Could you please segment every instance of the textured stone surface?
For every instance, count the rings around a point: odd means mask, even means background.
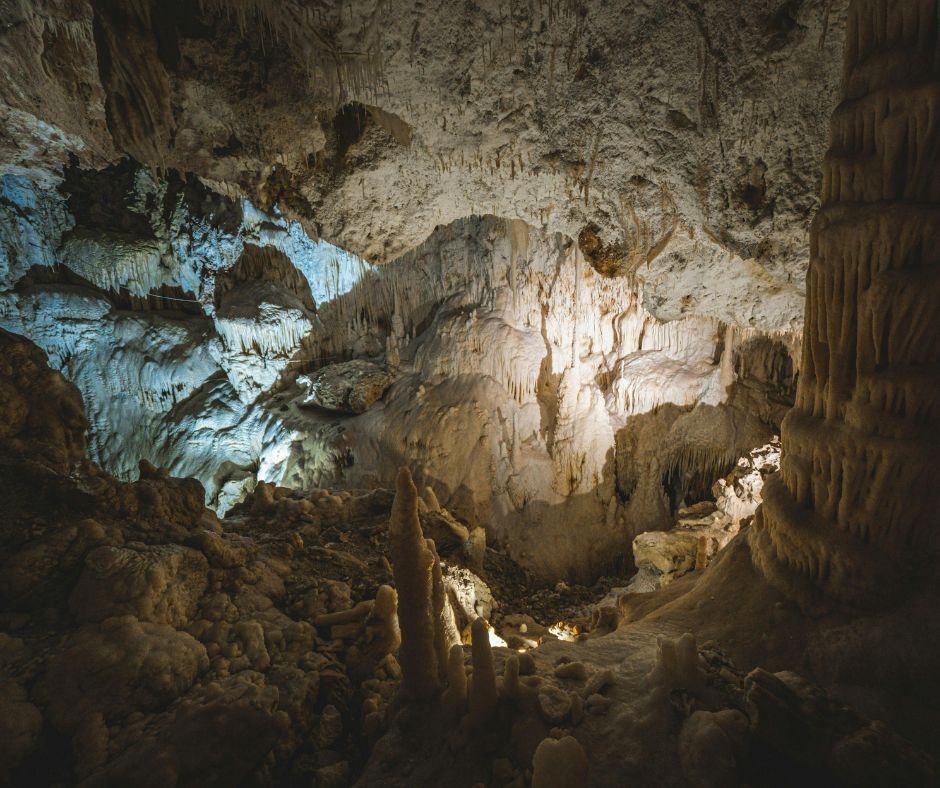
[[[337,720],[315,706],[348,709],[353,685],[378,714],[394,691],[399,674],[387,660],[397,641],[385,637],[395,620],[394,603],[339,646],[309,621],[319,613],[342,613],[362,601],[366,583],[388,579],[383,570],[345,553],[346,569],[318,537],[320,529],[387,511],[390,499],[376,494],[329,496],[328,505],[318,506],[309,499],[276,497],[262,484],[255,493],[260,502],[225,528],[205,506],[202,486],[143,462],[138,482],[120,483],[82,456],[79,392],[45,364],[40,350],[24,339],[0,331],[0,385],[7,408],[0,411],[0,497],[3,501],[3,526],[0,533],[0,783],[15,785],[74,784],[277,784],[284,781],[310,782],[321,763],[333,763],[330,747],[346,752],[348,740],[337,736]],[[310,762],[294,756],[314,744],[323,756]],[[354,588],[329,576],[355,572]],[[374,558],[375,545],[362,538]]]
[[[423,484],[437,482],[451,509],[505,542],[515,557],[546,575],[598,572],[642,530],[665,527],[688,495],[696,498],[743,450],[766,440],[788,398],[772,399],[794,372],[774,363],[757,370],[751,361],[787,360],[799,330],[808,220],[815,205],[815,172],[834,89],[845,14],[839,3],[682,3],[673,10],[648,1],[623,8],[592,2],[510,7],[490,2],[455,9],[445,2],[414,10],[393,5],[215,2],[184,4],[7,2],[12,27],[31,43],[6,50],[0,103],[13,124],[2,167],[0,324],[33,337],[82,390],[92,420],[92,456],[127,479],[141,457],[202,482],[212,503],[224,512],[259,480],[308,489],[333,483],[388,484],[398,464],[410,463]],[[348,366],[320,370],[314,400],[361,417],[298,408],[295,373],[335,361],[358,366],[381,357],[404,376],[384,394],[385,408],[365,410],[386,382],[352,383]],[[311,240],[318,234],[393,270],[351,293],[369,266]],[[62,165],[70,151],[86,166],[130,152],[144,167],[120,163],[97,173]]]
[[[356,414],[363,413],[379,400],[394,380],[394,376],[382,366],[363,360],[355,360],[347,362],[328,365],[309,375],[297,377],[297,383],[306,389],[300,404],[310,406],[315,406],[335,411]]]
[[[636,532],[667,526],[687,495],[702,495],[742,451],[769,438],[791,393],[793,334],[769,335],[693,315],[665,323],[646,311],[641,286],[627,278],[608,279],[592,270],[571,239],[495,218],[473,218],[440,229],[414,253],[377,270],[305,235],[299,225],[173,177],[160,180],[128,164],[96,174],[70,168],[61,194],[40,191],[23,178],[4,178],[9,203],[0,205],[8,277],[0,296],[0,324],[31,336],[81,390],[92,418],[92,455],[112,472],[133,479],[140,458],[201,480],[209,501],[224,513],[260,480],[308,490],[342,482],[356,487],[389,486],[398,466],[406,463],[444,496],[447,508],[506,544],[517,559],[547,575],[598,572],[627,549]],[[319,401],[354,413],[304,407],[311,386],[291,384],[307,368]],[[382,391],[382,407],[364,409]]]
[[[125,151],[146,164],[175,167],[303,220],[308,229],[374,262],[387,262],[420,244],[435,227],[476,212],[518,218],[577,239],[599,270],[634,273],[647,283],[646,307],[669,319],[693,311],[743,326],[792,327],[798,317],[809,218],[815,205],[815,175],[823,147],[825,122],[833,105],[844,29],[842,3],[709,2],[610,4],[591,2],[508,6],[494,1],[459,7],[440,2],[415,10],[407,4],[319,3],[315,10],[295,0],[259,12],[242,0],[194,5],[73,1],[65,13],[55,2],[6,2],[20,44],[8,52],[2,92],[6,115],[20,125],[9,158],[19,170],[55,172],[48,152],[74,151],[90,162]]]
[[[780,444],[776,439],[771,443],[753,450],[739,460],[732,472],[715,483],[712,490],[716,499],[715,503],[707,501],[679,510],[675,524],[668,531],[651,531],[638,535],[633,541],[633,556],[638,572],[629,585],[627,590],[642,592],[652,591],[694,569],[705,569],[698,565],[701,560],[708,561],[727,545],[745,523],[753,517],[762,500],[761,492],[766,478],[780,470]]]
[[[696,785],[766,779],[795,784],[936,783],[935,763],[883,724],[853,713],[844,698],[937,752],[937,0],[852,0],[846,36],[841,1],[419,5],[206,0],[0,0],[0,320],[34,335],[86,395],[97,449],[128,470],[147,453],[155,464],[141,462],[138,480],[121,483],[83,457],[85,425],[78,391],[46,367],[36,347],[0,332],[0,783],[66,785]],[[572,641],[546,641],[524,656],[491,646],[499,641],[483,618],[474,619],[470,691],[462,646],[446,651],[444,580],[417,509],[443,519],[440,502],[487,525],[496,543],[545,576],[586,574],[620,563],[632,536],[681,512],[678,531],[710,528],[711,506],[693,502],[778,421],[799,372],[797,406],[785,420],[783,472],[760,489],[750,475],[728,477],[716,493],[730,523],[764,497],[754,527],[731,542],[708,569],[656,595],[625,594],[620,625]],[[295,374],[338,358],[382,358],[401,373],[382,406],[354,416],[323,417],[299,408]],[[793,363],[818,134],[838,74],[831,66],[840,39],[847,42],[844,103],[836,112],[816,219],[802,367]],[[323,476],[374,485],[410,465],[423,490],[407,483],[392,518],[393,569],[381,554],[389,534],[364,515],[385,496],[303,491]],[[250,496],[224,524],[204,507],[200,481],[172,477],[164,464],[190,469],[228,501],[253,486]],[[310,237],[319,232],[386,266],[368,274],[364,264],[321,259]],[[422,702],[394,699],[402,673]],[[403,607],[400,665],[392,573]],[[87,170],[130,152],[142,164]],[[811,673],[832,696],[781,666]],[[58,169],[75,153],[87,168]],[[569,622],[548,628],[576,638]]]

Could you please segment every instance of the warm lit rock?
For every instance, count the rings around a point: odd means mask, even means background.
[[[364,412],[380,399],[394,378],[386,369],[376,364],[361,360],[354,360],[347,362],[329,365],[308,376],[300,376],[296,382],[306,389],[302,401],[303,405],[314,406],[345,413],[359,414]]]

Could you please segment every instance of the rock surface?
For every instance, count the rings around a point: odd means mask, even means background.
[[[79,392],[46,366],[35,346],[5,332],[0,335],[0,385],[9,395],[0,428],[0,490],[7,518],[0,539],[0,657],[6,678],[0,684],[3,736],[0,779],[19,785],[80,782],[90,785],[139,784],[144,778],[158,782],[271,785],[292,782],[396,786],[469,780],[522,784],[530,767],[551,784],[649,783],[680,786],[713,775],[749,775],[768,752],[784,770],[822,782],[857,782],[868,774],[903,774],[912,785],[934,779],[930,759],[883,724],[868,721],[793,674],[753,671],[746,680],[718,650],[698,647],[691,633],[674,640],[655,622],[569,642],[541,637],[537,648],[524,654],[490,646],[491,630],[483,618],[474,619],[470,689],[442,704],[432,692],[416,716],[406,695],[393,702],[401,679],[390,567],[387,559],[389,494],[379,491],[304,494],[263,483],[222,523],[204,506],[201,485],[142,462],[137,483],[119,483],[82,457]],[[426,598],[410,611],[437,610],[437,561],[422,530],[417,490],[410,484],[409,539],[432,558],[423,571],[400,579]],[[419,637],[425,657],[435,653],[440,617],[401,629],[401,638]],[[486,604],[485,586],[470,575],[460,586],[474,589],[474,614]],[[462,646],[454,645],[445,674],[463,679]],[[418,671],[441,680],[433,660],[417,660]],[[545,771],[562,747],[566,769]]]
[[[916,745],[940,754],[937,667],[937,334],[937,0],[858,0],[839,2],[586,2],[433,4],[417,8],[347,2],[0,0],[0,322],[31,334],[88,397],[94,451],[127,477],[121,482],[86,458],[81,397],[27,341],[0,331],[0,783],[19,785],[483,785],[936,784],[936,763]],[[625,594],[588,626],[507,606],[501,613],[513,651],[479,613],[492,590],[532,583],[507,556],[487,552],[480,527],[540,577],[594,577],[622,560],[636,533],[674,521],[681,525],[645,556],[664,578],[687,568],[692,534],[698,570],[733,523],[743,526],[711,563],[654,594]],[[328,417],[299,408],[296,376],[333,357],[380,360],[400,374],[380,408]],[[763,503],[747,526],[758,491],[753,473],[727,477],[715,508],[693,501],[779,423],[800,373],[795,406],[782,423],[783,469],[758,490]],[[811,244],[806,243],[822,124],[833,98],[841,40],[847,53]],[[448,584],[431,535],[475,571]],[[811,249],[802,362],[793,362],[807,248]],[[376,488],[398,474],[398,493],[319,490],[323,478]],[[527,598],[556,604],[585,593],[561,581]],[[378,272],[314,240],[321,233],[385,266]],[[203,502],[234,504],[224,524]],[[457,642],[469,622],[470,652]]]
[[[73,2],[10,0],[7,14],[18,44],[5,50],[0,97],[9,134],[3,150],[6,171],[53,177],[69,152],[92,164],[125,152],[144,164],[190,172],[227,193],[245,195],[265,211],[275,204],[309,230],[373,262],[389,262],[419,245],[435,228],[472,214],[496,214],[567,234],[600,272],[636,274],[646,285],[644,306],[661,319],[699,313],[741,327],[790,330],[799,321],[809,219],[815,207],[815,174],[824,149],[825,125],[835,101],[845,13],[843,3],[708,2],[642,3],[625,7],[592,1],[532,6],[487,2],[456,8],[444,2],[416,10],[406,3],[375,8],[369,3],[284,1],[275,8],[234,0],[197,4]]]
[[[206,506],[199,482],[169,477],[167,471],[142,462],[139,481],[122,484],[84,458],[82,403],[78,391],[45,364],[41,351],[22,338],[0,331],[0,384],[4,407],[0,413],[0,494],[4,502],[4,527],[0,536],[0,660],[5,678],[0,683],[0,783],[17,785],[84,784],[273,784],[297,780],[310,782],[321,769],[337,770],[343,753],[355,750],[359,724],[349,706],[354,688],[369,679],[368,700],[377,712],[394,691],[388,641],[372,623],[346,639],[311,623],[319,615],[346,611],[376,594],[376,578],[388,578],[385,570],[349,555],[344,569],[319,537],[323,528],[388,510],[389,498],[374,493],[289,500],[275,497],[264,484],[255,493],[251,512],[222,524]],[[339,572],[356,575],[351,585],[335,578]]]
[[[298,376],[297,384],[306,389],[301,401],[302,405],[316,406],[329,410],[354,414],[362,414],[379,400],[394,380],[394,376],[382,366],[363,360],[354,360],[347,362],[328,365],[309,375]]]
[[[390,486],[399,464],[413,466],[423,486],[434,486],[448,508],[508,547],[514,558],[546,575],[595,577],[625,552],[636,533],[667,526],[685,495],[704,492],[740,453],[774,433],[792,389],[794,336],[734,330],[715,320],[692,316],[664,324],[645,310],[640,286],[628,279],[607,279],[588,266],[572,240],[492,217],[469,219],[439,230],[414,253],[378,271],[304,234],[299,225],[175,178],[161,179],[128,164],[95,174],[69,168],[62,194],[39,191],[21,178],[5,177],[9,203],[0,203],[1,249],[10,263],[0,299],[0,324],[30,336],[81,390],[92,418],[91,455],[119,478],[134,478],[140,458],[200,480],[216,510],[224,514],[260,481],[307,490],[330,486]],[[304,407],[312,400],[341,410]],[[366,408],[381,392],[383,408]]]
[[[704,569],[707,562],[729,543],[745,523],[750,521],[762,501],[761,494],[765,478],[780,470],[780,445],[778,439],[769,444],[753,450],[740,459],[732,472],[716,482],[712,490],[716,498],[714,503],[707,501],[680,509],[675,524],[667,531],[651,531],[638,535],[633,542],[634,563],[639,571],[625,590],[647,592],[668,584],[693,569]]]
[[[593,579],[622,559],[636,534],[669,526],[687,496],[695,498],[743,452],[774,434],[792,390],[816,167],[834,98],[845,13],[841,3],[684,3],[668,11],[652,1],[621,8],[605,3],[432,5],[418,13],[390,4],[216,1],[203,3],[8,1],[11,46],[4,49],[0,109],[11,131],[0,142],[0,325],[33,338],[83,392],[92,426],[91,456],[119,478],[132,479],[140,458],[202,482],[209,502],[224,514],[260,481],[298,488],[389,486],[401,463],[440,493],[446,506],[545,577]],[[308,409],[295,382],[306,371],[313,401],[331,410]],[[374,360],[401,378],[363,372]],[[384,408],[370,408],[382,389]],[[363,256],[348,255],[321,236]]]

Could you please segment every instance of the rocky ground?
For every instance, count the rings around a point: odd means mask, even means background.
[[[0,783],[11,785],[352,785],[567,785],[586,776],[590,785],[662,777],[660,784],[729,784],[745,778],[763,785],[752,758],[769,755],[780,762],[784,779],[834,774],[835,784],[876,784],[889,770],[921,785],[932,768],[928,758],[882,726],[858,717],[794,675],[755,671],[745,679],[714,644],[698,650],[692,635],[677,636],[668,625],[617,627],[624,607],[590,607],[616,581],[606,578],[593,587],[534,588],[523,571],[440,508],[432,493],[425,492],[415,509],[424,533],[440,545],[448,638],[455,646],[461,676],[468,657],[474,668],[469,717],[462,717],[461,691],[451,689],[417,705],[399,693],[398,645],[414,633],[399,628],[388,541],[391,491],[297,493],[263,484],[222,522],[204,505],[201,485],[142,462],[137,482],[119,482],[85,459],[85,420],[79,395],[27,340],[0,332],[0,497],[2,508],[0,587],[0,743]],[[493,695],[483,717],[474,704],[487,670],[492,672]]]
[[[0,783],[14,785],[87,784],[152,784],[291,784],[347,785],[355,778],[382,723],[381,712],[395,693],[400,672],[391,650],[377,649],[372,607],[382,585],[392,581],[387,545],[389,491],[298,494],[263,484],[223,522],[204,506],[202,485],[142,463],[138,482],[120,483],[85,458],[85,419],[77,390],[47,366],[42,352],[23,339],[0,333],[2,508],[0,587],[0,657],[5,671],[0,693]],[[559,618],[565,606],[588,598],[586,589],[557,594],[529,591],[525,574],[509,560],[488,549],[482,572],[500,598],[513,602],[493,620],[527,609],[547,625]],[[425,512],[428,533],[434,533],[466,600],[467,557],[461,542],[446,537],[461,528],[444,512]]]

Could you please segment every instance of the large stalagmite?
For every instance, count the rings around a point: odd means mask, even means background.
[[[403,675],[402,692],[409,697],[425,699],[433,695],[440,687],[440,675],[437,646],[443,636],[437,632],[441,627],[440,616],[435,616],[433,570],[436,556],[425,540],[418,517],[417,491],[407,468],[402,468],[398,474],[396,494],[389,525],[389,543],[399,601],[399,619],[402,636],[400,659]]]
[[[855,604],[885,603],[916,580],[917,565],[926,570],[924,551],[935,555],[938,545],[937,517],[940,510],[940,406],[940,255],[940,145],[940,24],[937,0],[862,0],[851,7],[845,58],[844,99],[832,119],[830,149],[824,164],[823,203],[814,223],[807,296],[802,369],[796,405],[784,420],[782,473],[764,487],[764,506],[751,538],[757,563],[771,581],[806,598],[815,589],[830,597]]]

